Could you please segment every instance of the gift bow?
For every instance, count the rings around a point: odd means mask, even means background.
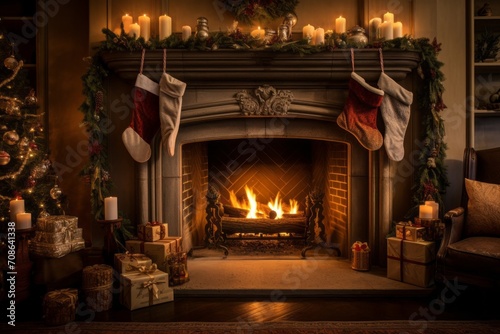
[[[356,241],[352,246],[351,248],[356,251],[362,251],[366,252],[370,251],[370,249],[367,243],[368,242],[364,242]]]
[[[143,289],[147,288],[153,295],[156,299],[159,299],[159,289],[157,285],[158,284],[166,283],[166,281],[155,281],[155,279],[152,279],[146,282],[143,282],[141,288]]]
[[[119,257],[122,259],[129,258],[132,263],[135,259],[135,261],[139,262],[139,260],[146,260],[149,258],[144,255],[145,254],[139,253],[131,253],[128,251],[127,251]]]
[[[157,265],[158,264],[154,263],[149,266],[141,266],[135,267],[136,270],[143,274],[153,274],[157,269]]]
[[[71,304],[69,305],[76,305],[78,293],[76,289],[72,289],[66,288],[68,289],[63,289],[51,291],[47,293],[46,298],[50,298],[54,301],[59,304],[63,304],[66,298],[64,297],[69,298]]]

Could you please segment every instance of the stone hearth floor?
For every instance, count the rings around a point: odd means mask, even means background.
[[[188,270],[190,281],[174,288],[176,296],[266,296],[279,299],[280,296],[300,297],[335,296],[421,296],[432,293],[432,288],[423,288],[386,278],[386,268],[372,266],[369,271],[357,271],[352,269],[350,261],[342,257],[331,256],[325,253],[314,254],[313,249],[306,254],[306,258],[302,259],[299,255],[259,255],[248,256],[229,253],[228,258],[223,258],[222,251],[203,249],[194,251],[192,256],[188,260]]]

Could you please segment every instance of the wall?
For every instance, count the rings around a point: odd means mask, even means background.
[[[88,29],[88,3],[84,1],[70,1],[60,5],[57,13],[50,18],[46,27],[47,31],[47,66],[46,70],[48,87],[47,91],[48,135],[51,158],[60,176],[60,183],[63,193],[67,195],[69,203],[66,214],[79,217],[79,226],[84,228],[84,239],[89,242],[91,238],[93,220],[91,219],[89,199],[90,189],[78,175],[87,159],[87,139],[85,128],[81,126],[83,115],[78,109],[83,100],[81,76],[86,72],[87,65],[82,59],[88,55]]]

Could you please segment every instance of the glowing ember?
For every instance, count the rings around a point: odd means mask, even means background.
[[[282,218],[283,214],[282,205],[280,197],[280,193],[278,192],[274,201],[273,203],[272,200],[269,202],[268,203],[269,208],[277,213],[275,220],[276,219]]]

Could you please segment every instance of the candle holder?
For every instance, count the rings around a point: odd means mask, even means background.
[[[117,218],[119,219],[107,220],[96,220],[101,226],[104,230],[105,234],[104,235],[103,254],[103,258],[106,263],[112,265],[114,261],[114,255],[117,251],[117,245],[114,236],[114,230],[120,228],[124,218]]]

